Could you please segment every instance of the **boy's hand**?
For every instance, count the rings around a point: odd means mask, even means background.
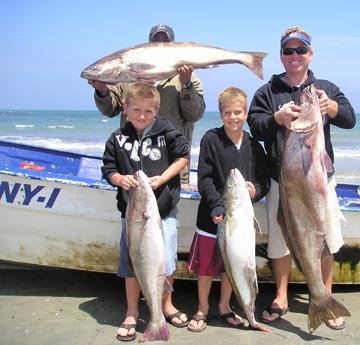
[[[256,193],[256,189],[252,182],[248,181],[246,181],[247,188],[251,199],[252,201],[254,198]]]
[[[155,190],[161,186],[164,182],[161,176],[152,176],[154,177],[150,177],[149,180],[151,186],[153,190]]]
[[[225,215],[221,214],[220,215],[216,215],[212,216],[212,219],[215,224],[219,224],[223,219],[223,216]]]
[[[135,188],[137,187],[139,183],[138,182],[133,176],[134,175],[127,175],[114,174],[111,178],[111,183],[114,185],[119,186],[124,189],[127,190],[134,187]]]

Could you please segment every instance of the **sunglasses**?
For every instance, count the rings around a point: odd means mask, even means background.
[[[288,48],[282,48],[282,54],[287,56],[292,55],[294,51],[299,55],[303,55],[307,53],[308,53],[309,49],[307,46],[301,46],[296,48],[292,48],[286,47]]]

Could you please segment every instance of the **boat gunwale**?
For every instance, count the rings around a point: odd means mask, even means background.
[[[75,185],[92,188],[106,190],[116,190],[118,187],[111,186],[106,180],[102,179],[86,178],[86,177],[47,171],[41,171],[11,167],[11,168],[1,163],[0,168],[0,174],[23,177],[36,180],[41,180],[45,181],[71,185]],[[18,149],[58,156],[73,159],[87,159],[97,161],[103,161],[100,156],[86,154],[74,152],[64,151],[43,147],[7,141],[0,140],[0,146],[5,146],[14,149]],[[360,186],[356,184],[344,183],[338,183],[336,188],[337,190],[340,209],[347,212],[360,212],[360,197],[359,192]],[[186,191],[182,189],[179,196],[183,199],[200,200],[201,197],[198,191]],[[192,168],[191,172],[196,174],[196,169]],[[263,197],[258,203],[264,203],[264,198]],[[339,195],[339,190],[342,193]]]

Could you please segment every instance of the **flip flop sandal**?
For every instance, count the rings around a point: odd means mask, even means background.
[[[332,323],[328,322],[332,320],[329,320],[325,322],[326,326],[331,329],[336,330],[341,330],[345,328],[345,321],[344,319],[342,323],[338,325],[335,322],[335,325],[331,324]]]
[[[261,322],[269,324],[274,322],[278,320],[290,310],[290,308],[283,308],[285,309],[277,308],[272,308],[270,305],[266,310],[268,313],[270,318],[272,314],[278,314],[279,316],[272,320],[265,319],[261,314],[260,318],[259,318]]]
[[[234,318],[232,319],[237,320],[236,314],[233,311],[225,314],[220,314],[220,316],[221,320],[225,322],[228,326],[235,328],[238,328],[244,326],[244,321],[243,323],[242,319],[240,324],[233,324],[228,321],[229,318]]]
[[[120,341],[131,341],[135,339],[136,337],[136,324],[123,324],[125,323],[121,324],[119,328],[123,328],[127,330],[128,333],[131,329],[135,329],[135,333],[131,335],[126,335],[124,336],[117,334],[116,338]]]
[[[201,328],[192,328],[189,324],[187,328],[187,329],[192,332],[201,332],[205,330],[207,324],[208,318],[207,320],[207,315],[202,315],[196,314],[192,316],[191,320],[193,320],[197,322],[197,324],[201,321],[203,321],[203,324]]]
[[[180,317],[181,315],[185,315],[186,317],[186,314],[180,311],[177,312],[168,316],[165,316],[165,320],[172,325],[178,328],[182,328],[187,326],[189,323],[188,317],[184,322]],[[182,323],[177,323],[173,322],[173,320],[174,318],[178,318],[181,322]]]

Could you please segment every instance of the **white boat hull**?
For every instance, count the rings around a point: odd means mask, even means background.
[[[6,180],[12,187],[16,182],[22,186],[13,203],[6,203],[1,198],[0,211],[1,226],[0,239],[0,258],[14,262],[105,272],[115,272],[119,253],[119,241],[121,230],[120,213],[114,208],[116,192],[109,190],[103,190],[76,185],[60,184],[60,192],[51,208],[46,208],[46,201],[38,203],[35,196],[29,205],[24,205],[22,200],[26,199],[23,186],[28,185],[33,191],[40,185],[44,187],[40,193],[39,197],[48,199],[54,190],[54,182],[33,180],[17,176],[2,176],[2,181]]]
[[[31,170],[11,169],[6,165],[0,169],[0,260],[9,262],[103,272],[117,272],[121,223],[120,214],[116,208],[116,191],[101,179],[99,168],[101,161],[86,157],[78,157],[79,161],[79,169],[75,169],[76,177],[62,176],[48,172],[47,175]],[[345,246],[336,256],[334,283],[360,283],[360,204],[358,198],[348,198],[342,208],[348,224],[344,229]],[[199,197],[195,194],[182,191],[179,207],[178,259],[176,278],[195,279],[193,272],[187,271],[185,267],[194,232]],[[267,235],[267,223],[264,204],[262,200],[254,205],[255,213],[262,229],[262,235],[257,235],[257,268],[259,281],[273,281],[270,262],[266,257]],[[304,282],[302,275],[294,266],[291,275],[291,281]]]

